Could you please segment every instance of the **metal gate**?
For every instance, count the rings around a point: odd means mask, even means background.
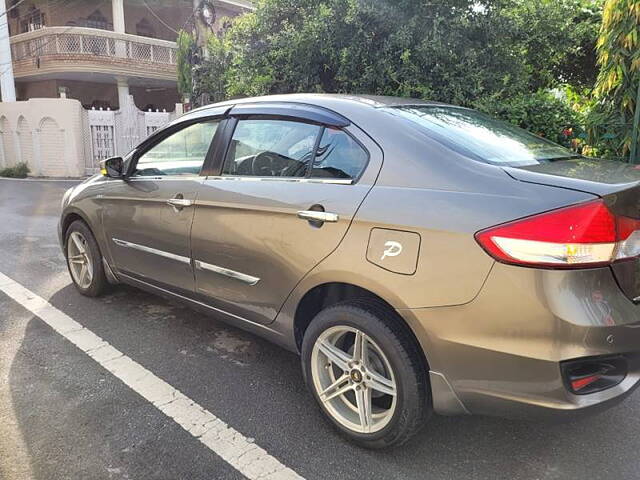
[[[154,132],[165,125],[169,123],[170,119],[170,114],[166,112],[161,112],[157,110],[155,112],[151,111],[144,112],[145,132],[145,136],[150,136]]]
[[[97,110],[93,109],[87,111],[88,128],[90,149],[87,156],[85,154],[85,174],[90,175],[96,172],[100,161],[107,158],[115,156],[116,148],[115,119],[115,112],[110,110]]]
[[[118,155],[123,157],[145,138],[171,121],[172,114],[167,112],[154,111],[142,112],[134,104],[133,97],[129,95],[127,104],[122,106],[118,111],[96,109],[86,110],[85,123],[85,174],[90,175],[96,173],[99,168],[99,162],[104,159]]]

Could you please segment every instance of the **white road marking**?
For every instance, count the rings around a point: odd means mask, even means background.
[[[295,472],[270,455],[266,451],[173,387],[136,362],[119,351],[101,338],[37,295],[0,272],[0,290],[38,317],[136,392],[177,423],[184,429],[245,476],[253,480],[275,480],[304,479]]]

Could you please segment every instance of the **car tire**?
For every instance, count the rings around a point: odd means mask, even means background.
[[[303,338],[301,361],[306,384],[327,418],[347,438],[364,447],[374,449],[401,445],[411,438],[426,423],[432,412],[431,392],[428,377],[428,368],[417,341],[402,320],[387,306],[374,300],[365,299],[336,304],[321,311],[311,322]],[[348,362],[355,368],[346,374],[340,366],[347,358],[354,359],[358,357],[355,346],[357,339],[365,339],[364,350],[368,352],[360,363]],[[360,402],[368,407],[369,416],[361,413]],[[327,343],[339,348],[346,357],[327,347]],[[345,394],[334,396],[339,389],[346,389]],[[390,392],[395,391],[395,395],[381,392],[386,389]],[[343,384],[331,389],[343,379]],[[374,380],[369,384],[369,373]]]
[[[70,225],[65,234],[64,252],[69,272],[76,289],[83,295],[91,297],[98,297],[107,291],[109,284],[105,274],[100,250],[96,240],[88,226],[82,220],[76,220]]]

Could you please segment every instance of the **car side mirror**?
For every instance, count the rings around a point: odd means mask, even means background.
[[[124,161],[122,157],[111,157],[100,162],[100,170],[102,175],[106,177],[113,178],[122,178],[124,175]]]

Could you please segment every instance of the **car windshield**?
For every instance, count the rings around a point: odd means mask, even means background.
[[[390,107],[383,109],[413,122],[428,130],[434,137],[439,138],[463,153],[472,155],[487,163],[506,166],[522,166],[533,165],[543,162],[560,160],[579,157],[580,156],[563,147],[520,128],[493,118],[478,111],[458,107],[426,106],[415,106]]]

